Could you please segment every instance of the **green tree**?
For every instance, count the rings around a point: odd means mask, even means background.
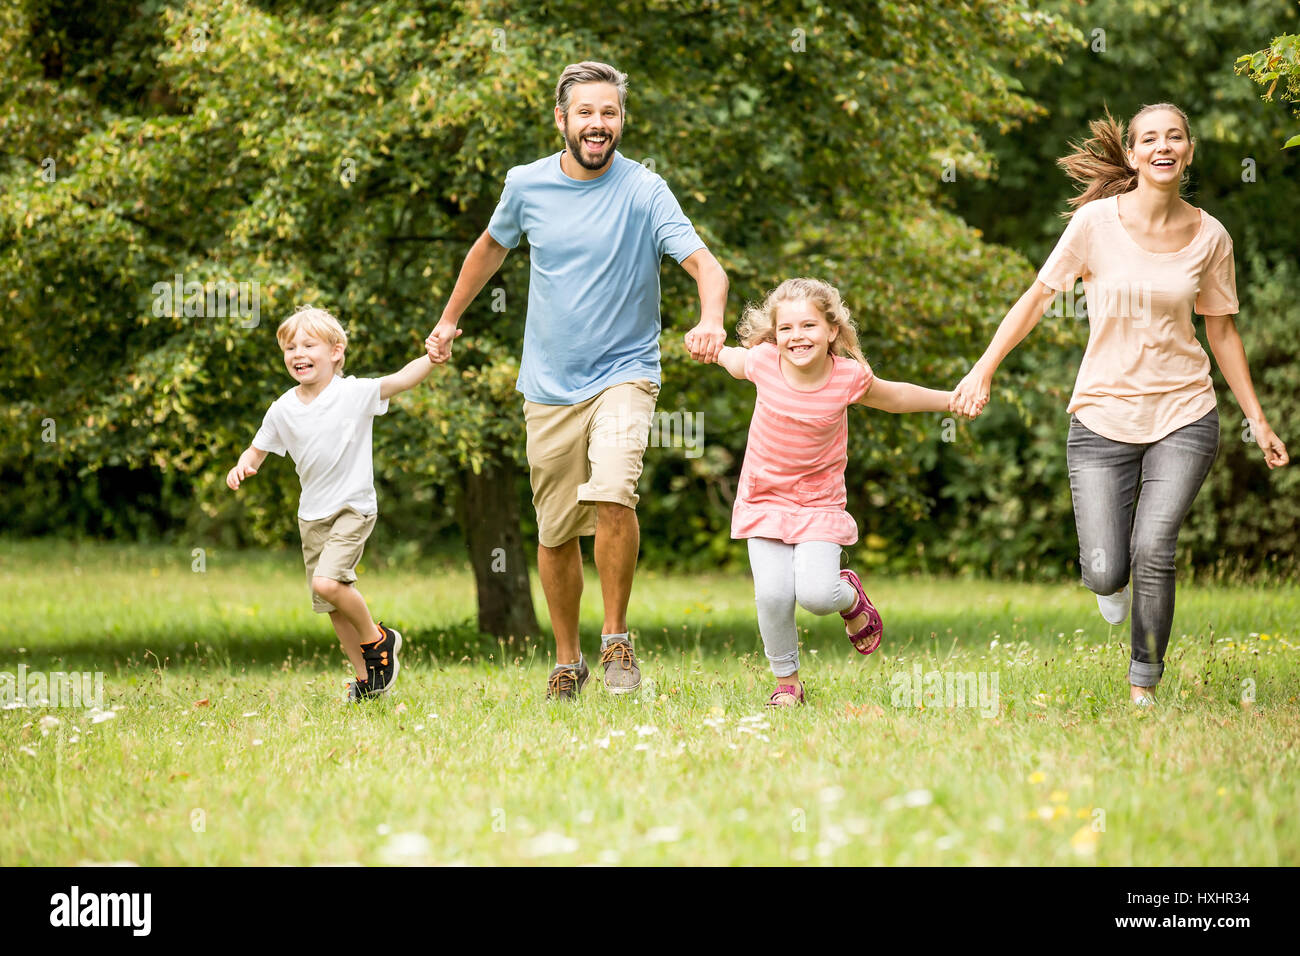
[[[565,64],[590,57],[613,62],[632,76],[624,152],[661,172],[731,276],[734,307],[799,272],[839,283],[862,323],[867,354],[881,375],[939,385],[955,381],[994,307],[1031,274],[1021,258],[986,242],[947,207],[946,192],[993,167],[978,122],[1010,127],[1037,111],[1000,64],[1006,47],[1049,60],[1077,32],[1019,0],[834,5],[646,0],[607,9],[597,23],[583,3],[520,9],[504,3],[104,2],[84,29],[54,0],[27,0],[0,13],[0,120],[5,136],[0,162],[0,275],[9,294],[1,318],[6,426],[0,458],[32,522],[39,502],[93,513],[92,487],[144,487],[155,529],[265,541],[287,539],[296,487],[288,468],[267,468],[234,499],[221,481],[270,399],[287,387],[271,333],[295,302],[331,307],[350,329],[349,372],[378,375],[418,352],[452,286],[462,256],[489,218],[508,168],[560,148],[550,117],[555,79]],[[528,527],[520,402],[513,388],[524,318],[527,256],[514,254],[465,318],[455,360],[376,427],[376,469],[393,546],[423,544],[427,534],[462,528],[478,578],[481,628],[496,634],[535,632],[520,529]],[[705,412],[709,453],[694,459],[660,450],[648,461],[643,511],[648,551],[703,557],[731,554],[725,512],[749,413],[744,386],[686,359],[680,335],[697,320],[693,288],[675,268],[664,270],[664,408]],[[927,512],[934,490],[929,472],[944,449],[939,418],[879,416],[855,419],[850,480],[867,531],[904,535]],[[158,299],[174,276],[209,286],[222,281],[258,290],[257,316],[196,314]],[[131,530],[130,515],[91,520],[84,526],[114,534]],[[53,418],[58,441],[42,441],[40,422]]]
[[[1283,82],[1282,97],[1291,103],[1295,114],[1300,117],[1300,35],[1285,34],[1274,38],[1270,47],[1240,56],[1236,62],[1236,73],[1247,75],[1259,85],[1268,84],[1268,88],[1262,96],[1266,100],[1271,101],[1279,83]],[[1285,148],[1300,146],[1300,132],[1286,140]]]

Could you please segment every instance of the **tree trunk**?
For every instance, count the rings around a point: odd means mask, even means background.
[[[500,638],[539,637],[541,633],[534,610],[520,524],[521,515],[516,487],[516,468],[512,462],[494,456],[484,463],[481,474],[465,471],[460,512],[476,583],[479,630]]]

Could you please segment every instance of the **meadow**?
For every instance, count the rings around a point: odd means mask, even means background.
[[[1172,647],[1155,709],[1136,709],[1126,699],[1127,628],[1108,627],[1081,586],[917,578],[865,579],[887,625],[881,651],[863,659],[845,641],[840,620],[800,614],[807,707],[773,712],[762,707],[773,686],[756,632],[750,582],[743,573],[690,576],[640,570],[631,617],[645,680],[639,694],[616,699],[598,681],[599,589],[592,576],[584,594],[583,641],[594,678],[576,703],[544,700],[554,647],[549,637],[496,642],[475,632],[472,574],[453,560],[362,568],[360,585],[376,614],[405,635],[401,677],[391,696],[358,707],[341,702],[348,671],[326,619],[312,614],[295,552],[193,552],[183,548],[0,541],[0,682],[12,689],[16,673],[102,672],[104,697],[94,708],[8,701],[0,712],[0,865],[486,864],[1295,865],[1300,862],[1298,742],[1300,735],[1300,585],[1274,582],[1180,584]]]

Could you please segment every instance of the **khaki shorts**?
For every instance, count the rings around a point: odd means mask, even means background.
[[[362,557],[364,547],[377,519],[377,514],[363,515],[353,508],[346,507],[330,517],[313,520],[298,519],[309,590],[313,578],[319,576],[350,585],[357,580],[355,570]],[[316,613],[328,613],[337,609],[312,590],[312,607]]]
[[[527,454],[541,546],[556,547],[575,537],[596,533],[596,502],[610,502],[634,508],[640,499],[636,492],[659,386],[646,379],[611,386],[592,398],[575,405],[546,405],[525,401],[523,408],[526,422]]]

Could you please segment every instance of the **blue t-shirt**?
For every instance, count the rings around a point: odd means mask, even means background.
[[[640,378],[660,383],[659,334],[661,330],[659,272],[660,258],[667,253],[679,262],[705,246],[661,176],[616,152],[609,169],[593,181],[574,180],[562,171],[559,153],[509,170],[500,201],[487,228],[493,240],[514,249],[525,234],[530,244],[530,282],[523,351],[517,387],[528,400],[541,404],[572,405],[587,400],[608,387]]]

